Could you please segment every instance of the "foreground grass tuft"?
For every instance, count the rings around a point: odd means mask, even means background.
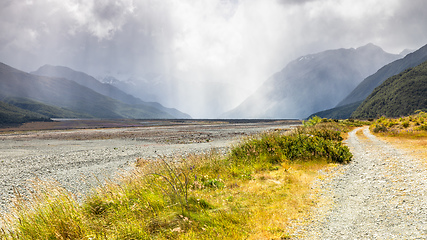
[[[317,171],[331,164],[350,162],[352,156],[347,147],[342,145],[341,128],[337,123],[317,123],[312,126],[299,128],[291,132],[281,131],[274,131],[248,138],[232,148],[228,155],[223,156],[213,151],[209,154],[189,156],[185,159],[171,159],[161,158],[156,161],[138,160],[134,171],[93,191],[82,203],[78,203],[70,193],[54,184],[37,183],[33,196],[29,201],[18,198],[12,214],[7,221],[7,225],[0,234],[0,238],[11,239],[287,239],[292,233],[291,222],[303,217],[314,203],[310,196],[310,185],[317,175]]]

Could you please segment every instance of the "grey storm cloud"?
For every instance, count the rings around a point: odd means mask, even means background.
[[[210,105],[219,103],[212,93],[201,93],[190,98],[207,97],[196,108],[183,99],[191,91],[184,87],[177,95],[183,95],[182,100],[163,102],[199,117],[214,116],[237,105],[253,92],[270,76],[281,69],[290,61],[300,56],[329,49],[357,47],[372,42],[390,52],[397,53],[406,48],[415,49],[427,44],[427,9],[424,0],[359,0],[217,0],[138,0],[25,0],[19,1],[5,0],[0,2],[0,61],[22,70],[32,71],[45,64],[64,65],[97,76],[110,74],[117,77],[139,79],[144,82],[152,79],[172,81],[219,83],[231,89],[229,95],[221,95],[221,107],[210,113]]]
[[[307,2],[318,1],[320,0],[277,0],[278,3],[286,5],[290,4],[294,4],[299,5],[306,4]]]

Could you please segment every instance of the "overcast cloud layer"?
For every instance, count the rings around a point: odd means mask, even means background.
[[[32,71],[45,64],[62,65],[97,76],[111,75],[124,79],[131,77],[135,79],[149,80],[149,76],[160,76],[171,81],[204,82],[217,82],[227,84],[233,94],[226,95],[227,100],[222,99],[221,106],[209,110],[209,100],[197,105],[185,101],[185,92],[179,93],[183,97],[176,105],[167,101],[162,102],[170,107],[175,107],[196,117],[214,117],[240,103],[269,77],[297,57],[330,49],[358,47],[371,42],[392,53],[398,53],[404,49],[416,49],[427,44],[427,0],[421,0],[214,0],[26,0],[2,0],[0,4],[0,61],[24,71]],[[203,98],[206,94],[202,91],[198,97]]]

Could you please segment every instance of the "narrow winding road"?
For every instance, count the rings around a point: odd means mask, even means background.
[[[335,175],[321,180],[321,190],[323,201],[329,203],[319,207],[311,223],[298,235],[297,239],[427,239],[427,171],[425,163],[379,139],[370,133],[368,127],[356,129],[350,133],[347,142],[354,156],[353,160],[350,164],[342,166]],[[357,134],[357,131],[363,131],[363,134]]]

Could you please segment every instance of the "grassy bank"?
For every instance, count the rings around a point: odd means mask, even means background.
[[[418,110],[416,114],[404,117],[396,118],[390,118],[382,117],[376,120],[374,124],[371,125],[371,131],[378,134],[382,136],[395,137],[406,138],[427,137],[427,113]]]
[[[409,150],[411,154],[427,163],[426,161],[427,157],[427,113],[421,111],[417,111],[417,113],[413,115],[404,117],[396,118],[387,118],[383,117],[379,119],[371,126],[371,132],[373,132],[378,136],[387,141],[392,143],[397,147]]]
[[[127,174],[117,181],[110,182],[95,190],[80,204],[74,196],[54,183],[34,182],[34,193],[29,201],[18,196],[12,212],[6,220],[7,224],[2,230],[0,238],[9,239],[248,239],[286,239],[292,232],[292,221],[303,217],[314,203],[310,196],[310,185],[317,176],[317,171],[331,164],[349,162],[352,156],[347,147],[342,145],[342,127],[336,123],[320,123],[308,124],[293,131],[277,130],[248,138],[232,148],[225,157],[214,152],[204,155],[190,156],[185,159],[170,159],[160,158],[156,161],[138,160],[134,171]]]

